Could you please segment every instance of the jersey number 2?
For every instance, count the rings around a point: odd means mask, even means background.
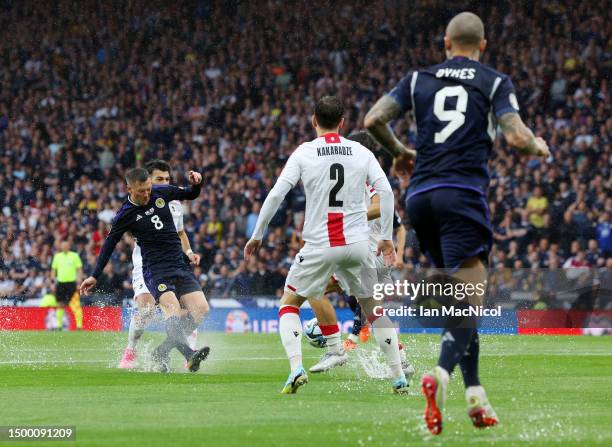
[[[342,187],[344,183],[344,169],[342,164],[335,163],[330,166],[330,180],[334,180],[337,182],[331,190],[329,196],[329,207],[343,207],[343,200],[337,200],[336,196]]]
[[[154,215],[151,217],[151,221],[154,225],[155,229],[160,230],[165,226],[158,215]]]
[[[443,143],[458,129],[465,123],[465,113],[467,109],[468,94],[463,86],[449,86],[441,89],[436,93],[434,100],[434,115],[441,121],[449,123],[440,131],[435,133],[434,140],[435,144]],[[445,110],[445,102],[447,97],[457,97],[455,109]]]

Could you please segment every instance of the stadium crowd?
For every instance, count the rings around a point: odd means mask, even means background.
[[[282,1],[248,2],[145,1],[105,2],[40,2],[27,0],[3,2],[0,29],[0,294],[11,302],[44,295],[52,285],[49,274],[51,258],[61,240],[70,240],[90,273],[113,216],[126,196],[122,172],[155,157],[171,162],[175,184],[186,184],[185,171],[192,169],[203,172],[205,188],[198,200],[184,204],[186,228],[195,251],[203,255],[197,273],[209,297],[278,295],[299,246],[305,199],[302,189],[294,189],[273,220],[258,259],[245,264],[241,250],[254,228],[260,206],[293,149],[302,141],[314,138],[309,119],[315,98],[332,93],[343,98],[346,108],[345,134],[360,127],[371,104],[411,69],[441,62],[444,25],[459,10],[470,9],[483,17],[489,44],[482,61],[512,77],[524,120],[549,142],[555,160],[544,162],[517,154],[500,138],[495,142],[489,195],[495,238],[492,261],[495,267],[612,267],[612,121],[608,80],[612,71],[612,23],[607,3],[572,0],[541,2],[356,1],[330,7],[328,2],[297,2],[288,7]],[[131,244],[122,241],[98,286],[109,301],[119,303],[131,296]],[[410,230],[404,260],[407,271],[427,264]],[[394,124],[403,141],[414,143],[416,128],[407,118]],[[400,212],[405,181],[392,179]],[[380,160],[389,170],[389,159],[380,151]]]

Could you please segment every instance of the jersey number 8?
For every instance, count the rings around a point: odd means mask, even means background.
[[[154,225],[156,230],[161,230],[164,226],[163,222],[161,221],[159,216],[158,215],[154,215],[151,217],[151,221]]]

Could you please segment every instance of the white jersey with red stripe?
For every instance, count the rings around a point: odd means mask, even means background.
[[[363,190],[365,183],[373,184],[386,176],[372,152],[359,143],[341,137],[335,133],[330,133],[300,145],[290,157],[278,180],[286,182],[294,188],[301,179],[304,186],[306,201],[305,219],[303,233],[305,244],[312,247],[332,247],[346,245],[368,240],[370,233],[367,218],[367,205]]]

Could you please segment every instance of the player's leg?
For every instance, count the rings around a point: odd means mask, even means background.
[[[393,280],[391,276],[391,268],[386,266],[382,254],[377,256],[375,252],[371,252],[370,256],[373,256],[376,267],[377,284],[392,284]],[[415,373],[415,369],[409,361],[406,354],[406,350],[402,344],[398,342],[401,366],[408,382],[410,382]]]
[[[498,424],[499,418],[489,402],[485,389],[480,383],[478,376],[479,342],[478,332],[476,330],[474,335],[466,352],[459,364],[462,372],[465,386],[465,396],[467,404],[468,415],[472,421],[473,425],[478,428],[484,428]]]
[[[130,319],[128,334],[128,343],[119,366],[121,368],[134,368],[136,359],[136,345],[147,327],[151,322],[155,316],[156,308],[156,303],[155,299],[149,290],[145,282],[142,269],[134,269],[132,275],[132,286],[134,293],[135,308]]]
[[[417,222],[415,227],[419,241],[425,247],[429,248],[436,265],[456,270],[452,272],[453,281],[472,285],[474,290],[481,290],[481,286],[486,283],[487,274],[482,258],[486,258],[491,245],[492,237],[489,227],[486,204],[480,195],[467,191],[452,189],[439,189],[428,193],[411,198],[408,205],[408,213],[412,223]],[[441,410],[444,404],[449,377],[456,365],[461,363],[470,347],[474,357],[464,360],[462,369],[468,382],[479,383],[478,374],[478,357],[477,344],[471,345],[477,336],[477,318],[467,318],[460,321],[450,318],[443,332],[441,349],[438,364],[431,373],[424,375],[422,381],[422,389],[427,401],[425,419],[429,429],[434,434],[439,434],[442,429],[442,417]],[[472,295],[469,301],[458,300],[454,305],[465,306],[473,306],[482,305],[485,293]],[[428,233],[432,227],[436,229],[437,234]],[[410,205],[421,205],[421,213],[418,206]]]
[[[347,301],[354,315],[354,322],[352,332],[346,340],[342,344],[343,350],[351,350],[356,348],[356,343],[359,339],[359,335],[362,327],[361,320],[361,309],[355,297],[349,296]],[[325,291],[325,295],[332,293],[345,293],[339,283],[337,278],[332,276]]]
[[[193,351],[186,342],[184,318],[188,312],[182,309],[178,300],[173,290],[169,290],[162,293],[159,297],[159,304],[166,318],[166,328],[167,338],[154,350],[153,357],[158,364],[160,370],[165,372],[169,370],[169,355],[171,350],[175,348],[181,353],[188,362],[193,362],[194,356],[198,358],[194,361],[198,368],[189,367],[190,371],[195,372],[199,368],[199,364],[208,354],[210,348],[206,347],[199,351]]]
[[[197,334],[197,329],[202,322],[208,315],[210,308],[200,283],[192,271],[190,269],[179,272],[178,279],[176,285],[177,289],[177,293],[180,298],[180,302],[183,307],[189,311],[185,318],[185,327],[188,343],[192,349],[196,350]]]
[[[146,328],[151,322],[155,315],[156,305],[154,297],[149,293],[147,288],[146,293],[141,293],[134,298],[135,308],[130,319],[128,334],[128,342],[118,368],[127,369],[131,369],[135,367],[137,357],[136,346]],[[141,290],[136,288],[133,290]]]
[[[374,260],[370,253],[367,241],[346,246],[347,254],[344,262],[339,265],[336,275],[341,282],[346,285],[346,292],[357,297],[363,313],[371,324],[373,333],[388,364],[393,382],[393,388],[395,392],[402,393],[407,391],[408,384],[401,365],[398,336],[395,328],[391,321],[386,315],[382,315],[382,302],[372,299],[374,287],[378,279]]]
[[[432,205],[431,191],[413,196],[408,199],[406,209],[410,222],[416,233],[421,251],[426,255],[434,266],[444,267],[444,259],[442,255],[438,217],[434,212]],[[440,434],[442,429],[442,410],[446,397],[446,388],[449,379],[447,371],[437,366],[429,373],[424,375],[421,380],[422,391],[426,399],[426,406],[424,418],[428,428],[432,434]]]
[[[203,292],[198,284],[199,290],[192,291],[181,295],[180,300],[181,305],[189,312],[184,317],[184,322],[185,334],[187,338],[187,342],[191,349],[196,350],[197,336],[197,329],[208,314],[210,309],[209,305]],[[188,370],[190,367],[189,361],[186,366]]]
[[[325,250],[319,249],[313,249],[305,246],[300,251],[290,269],[285,284],[284,293],[282,297],[279,312],[279,332],[282,343],[290,363],[291,372],[281,393],[294,394],[300,386],[307,383],[308,379],[303,367],[301,346],[302,326],[299,314],[299,308],[308,297],[318,297],[323,295],[328,281],[332,274],[332,266]]]
[[[422,389],[427,401],[425,419],[429,429],[434,434],[439,434],[442,429],[442,413],[446,399],[446,392],[451,375],[458,364],[464,363],[468,380],[478,380],[478,362],[477,355],[469,361],[469,366],[463,359],[472,345],[472,341],[477,337],[476,319],[465,319],[450,319],[443,331],[440,353],[437,365],[431,372],[424,375],[422,379]],[[466,260],[459,271],[454,275],[454,279],[463,282],[476,284],[474,283],[486,281],[486,272],[482,263],[477,256]]]
[[[187,342],[191,349],[196,350],[197,346],[198,334],[198,330],[196,327],[191,333],[187,335]]]
[[[152,321],[155,316],[156,308],[156,304],[153,295],[147,292],[139,295],[134,298],[136,306],[131,318],[130,321],[128,336],[128,349],[135,350],[137,344],[144,332],[146,328]]]
[[[471,337],[467,347],[464,352],[459,364],[463,376],[464,384],[466,389],[465,396],[468,407],[468,415],[472,421],[474,426],[478,428],[482,428],[496,425],[499,420],[497,415],[488,400],[484,387],[481,385],[479,375],[479,349],[480,343],[477,325],[474,323]],[[453,276],[465,283],[478,284],[476,283],[484,284],[487,279],[487,275],[485,266],[479,258],[469,258],[462,266],[462,268]],[[483,305],[484,301],[484,294],[476,294],[471,305]]]
[[[363,317],[361,308],[357,300],[354,296],[350,296],[347,298],[347,302],[350,308],[354,315],[353,322],[353,326],[351,332],[343,344],[345,350],[351,350],[357,348],[357,343],[361,337],[362,330],[367,327],[367,321],[365,325],[363,323]],[[366,337],[364,333],[365,342],[369,337],[369,330]]]
[[[464,318],[454,323],[449,320],[449,322],[443,332],[443,338],[441,350],[437,366],[443,367],[450,376],[457,364],[463,363],[464,378],[467,386],[480,385],[478,374],[478,354],[466,361],[462,361],[471,345],[473,340],[477,339],[477,319]],[[466,284],[485,284],[487,275],[485,267],[479,257],[471,257],[464,262],[459,270],[452,275],[454,279]],[[473,306],[481,305],[484,299],[483,294],[477,294],[470,302],[462,303],[457,303],[458,305]],[[475,348],[478,343],[474,343]]]
[[[132,276],[132,286],[134,293],[135,308],[130,319],[128,334],[128,342],[118,368],[127,369],[135,368],[137,359],[136,346],[138,341],[141,337],[145,329],[150,323],[155,316],[156,303],[144,280],[142,269],[134,269]]]
[[[323,297],[308,300],[309,303],[317,320],[322,333],[326,340],[326,346],[328,351],[336,353],[337,352],[342,352],[342,349],[340,339],[340,333],[336,313],[330,301],[326,296],[321,296]]]
[[[396,393],[404,393],[408,391],[409,384],[403,368],[399,342],[397,331],[389,317],[383,314],[384,307],[380,301],[364,297],[358,299],[363,311],[371,325],[373,335],[385,357],[393,384],[393,388]]]
[[[336,312],[327,296],[322,297],[308,300],[318,321],[322,334],[326,340],[326,352],[319,362],[318,362],[309,369],[309,372],[316,373],[323,372],[335,367],[343,365],[349,360],[342,346],[340,330],[338,325]]]
[[[186,319],[188,323],[186,327],[186,335],[191,334],[207,316],[210,310],[209,305],[203,292],[201,289],[185,293],[180,296],[180,303],[188,312]]]
[[[292,394],[296,393],[299,387],[305,384],[308,380],[302,362],[302,350],[301,346],[302,332],[302,325],[299,314],[299,309],[306,299],[290,292],[286,291],[281,298],[279,310],[279,333],[284,350],[289,361],[290,369],[290,374],[281,392],[284,394]]]

